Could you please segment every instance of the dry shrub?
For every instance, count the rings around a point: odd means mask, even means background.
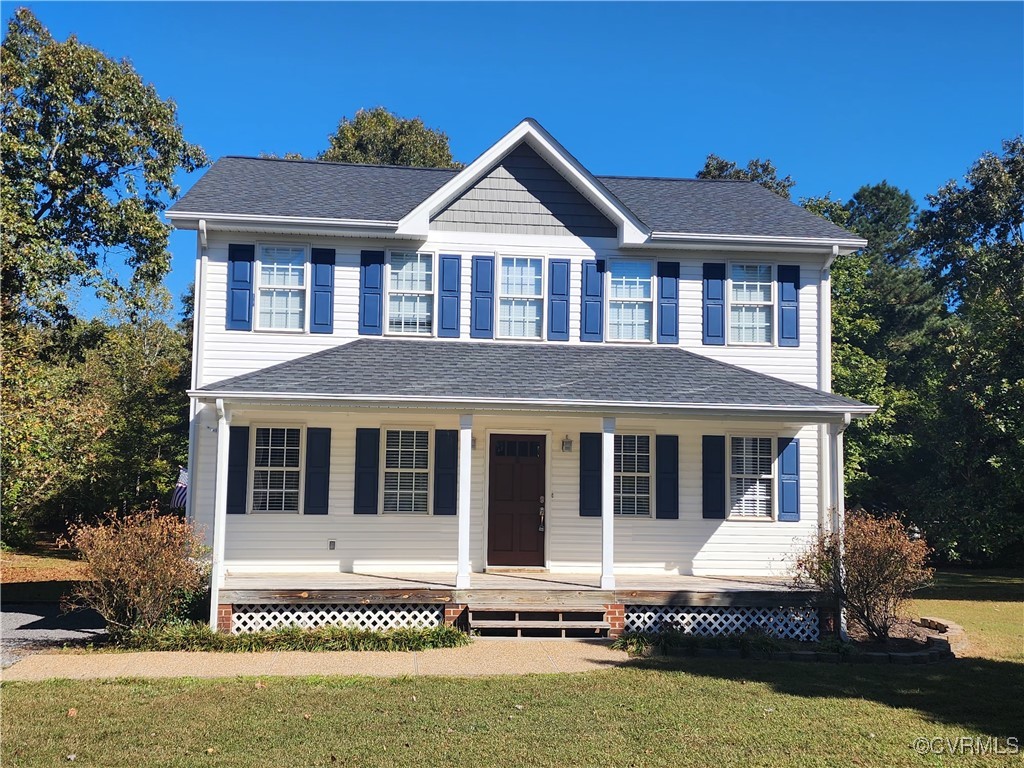
[[[843,568],[839,578],[839,535],[822,531],[809,548],[798,557],[795,568],[797,584],[801,586],[814,585],[828,596],[843,602],[850,622],[860,628],[873,640],[886,641],[893,627],[901,621],[901,610],[913,591],[927,585],[932,578],[933,570],[925,565],[931,551],[923,539],[911,539],[903,525],[896,519],[874,517],[864,513],[852,513],[847,516],[842,544]]]
[[[82,524],[72,525],[60,544],[76,549],[89,566],[89,578],[79,583],[68,601],[72,606],[94,608],[103,618],[112,637],[118,638],[134,629],[150,629],[159,625],[176,609],[183,598],[203,588],[208,569],[202,560],[206,549],[201,535],[189,522],[172,515],[158,515],[155,508],[123,516],[111,512],[94,525]]]

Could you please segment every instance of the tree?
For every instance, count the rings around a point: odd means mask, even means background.
[[[777,169],[770,159],[766,161],[756,157],[748,162],[746,168],[739,168],[735,162],[729,161],[714,154],[709,154],[706,159],[704,167],[697,173],[697,178],[706,179],[728,179],[753,181],[788,200],[791,196],[790,191],[796,182],[788,175],[780,179]]]
[[[145,84],[128,60],[115,61],[72,36],[62,42],[56,41],[28,9],[20,8],[11,19],[0,53],[0,112],[4,128],[0,145],[3,157],[0,222],[3,230],[3,261],[0,276],[0,314],[6,334],[29,320],[68,320],[67,289],[73,282],[95,289],[104,299],[120,299],[135,303],[163,278],[169,268],[168,227],[158,218],[168,199],[179,194],[173,179],[176,170],[194,171],[208,162],[201,148],[185,141],[173,101],[160,99],[152,85]],[[127,278],[103,266],[121,259],[131,273]]]
[[[421,118],[401,118],[381,106],[370,110],[357,110],[354,120],[343,116],[336,132],[329,137],[329,148],[317,156],[320,160],[340,162],[461,169],[462,164],[454,161],[450,150],[448,136],[440,130],[428,128]]]

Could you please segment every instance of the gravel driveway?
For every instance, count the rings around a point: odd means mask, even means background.
[[[0,667],[7,668],[21,658],[43,649],[60,646],[67,642],[104,634],[104,625],[99,615],[91,611],[78,611],[68,614],[62,614],[58,605],[54,603],[0,603]]]

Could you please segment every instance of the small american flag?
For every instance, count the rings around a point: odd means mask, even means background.
[[[170,505],[172,509],[184,509],[186,505],[189,478],[187,470],[183,467],[179,467],[179,475],[172,493]]]

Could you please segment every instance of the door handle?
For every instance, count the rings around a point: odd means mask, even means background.
[[[543,505],[539,509],[539,523],[538,532],[544,532],[545,528],[545,509]]]

